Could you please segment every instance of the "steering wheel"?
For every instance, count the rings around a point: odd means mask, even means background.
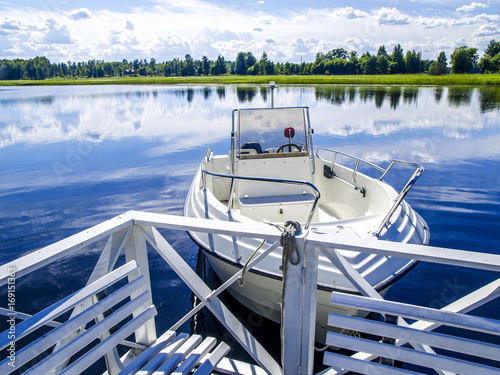
[[[288,148],[288,152],[292,152],[292,148],[296,148],[298,152],[302,151],[301,147],[297,145],[292,143],[287,143],[289,144],[285,144],[279,147],[276,152],[278,153],[282,152],[286,152],[284,150],[287,146]]]

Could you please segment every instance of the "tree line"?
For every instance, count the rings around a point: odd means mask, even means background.
[[[172,61],[157,62],[155,58],[129,61],[124,59],[120,62],[107,62],[95,59],[84,62],[51,63],[45,56],[28,59],[0,60],[0,80],[17,80],[22,79],[41,80],[49,78],[95,78],[119,76],[199,76],[232,74],[241,75],[344,75],[367,74],[413,74],[424,73],[435,75],[454,73],[500,73],[500,43],[492,39],[480,60],[477,49],[466,46],[457,47],[450,56],[451,67],[448,66],[448,59],[444,51],[439,53],[436,60],[422,59],[421,52],[413,50],[405,53],[399,43],[389,54],[384,45],[380,46],[376,54],[364,53],[360,56],[354,50],[348,51],[343,48],[337,48],[325,53],[318,53],[314,62],[289,63],[276,63],[269,60],[265,51],[258,60],[251,52],[238,52],[235,61],[227,61],[220,54],[216,60],[211,60],[204,56],[199,61],[186,54],[183,60],[175,57]]]

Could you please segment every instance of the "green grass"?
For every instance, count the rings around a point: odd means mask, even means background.
[[[203,84],[267,84],[271,81],[275,81],[277,85],[338,84],[347,85],[351,84],[362,85],[374,84],[379,85],[437,85],[450,86],[454,85],[469,86],[500,86],[500,74],[457,74],[438,76],[420,75],[327,75],[259,76],[238,76],[234,75],[214,76],[180,77],[126,77],[92,78],[88,79],[60,78],[41,80],[26,80],[0,81],[0,86],[60,85],[95,85],[118,84],[133,84],[148,85],[161,84],[166,85]]]

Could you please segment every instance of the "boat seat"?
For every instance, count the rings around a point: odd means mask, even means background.
[[[104,356],[110,374],[119,374],[151,373],[157,370],[164,374],[188,374],[197,366],[196,374],[209,374],[228,352],[230,347],[222,341],[210,354],[217,341],[213,338],[202,339],[199,335],[177,334],[173,331],[168,331],[157,340],[154,325],[154,318],[157,313],[156,308],[152,303],[150,290],[145,278],[140,272],[135,261],[131,261],[56,303],[15,325],[15,345],[13,358],[9,357],[0,362],[0,374],[8,374],[20,371],[27,374],[61,373],[80,374]],[[0,336],[0,349],[9,349],[13,339],[11,329],[7,329]],[[126,355],[120,358],[117,351],[117,345],[130,348]],[[21,339],[29,335],[35,338],[23,346]],[[135,342],[129,341],[131,336],[135,335]],[[55,321],[65,318],[64,322]]]
[[[275,222],[284,222],[288,220],[295,220],[301,222],[305,222],[309,218],[310,212],[314,204],[315,198],[314,194],[295,194],[291,195],[266,196],[256,197],[243,197],[239,199],[239,205],[241,214],[257,221],[265,220]],[[315,218],[319,215],[316,211]]]
[[[271,196],[253,197],[244,197],[239,199],[241,205],[257,205],[272,204],[276,204],[283,203],[281,204],[291,203],[310,202],[314,202],[315,198],[314,194],[296,194],[292,195]]]
[[[256,150],[254,151],[258,154],[262,154],[262,146],[257,142],[245,142],[241,147],[242,150]]]
[[[257,154],[256,150],[252,149],[240,149],[236,150],[236,154],[239,158],[240,157],[248,155],[257,155]]]

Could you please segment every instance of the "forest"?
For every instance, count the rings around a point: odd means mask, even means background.
[[[252,52],[239,52],[234,61],[229,61],[220,55],[215,61],[203,56],[201,60],[194,60],[188,53],[183,59],[175,58],[170,61],[159,62],[154,58],[129,61],[124,59],[120,62],[107,62],[95,59],[81,62],[52,63],[44,56],[27,59],[0,60],[0,80],[42,80],[50,78],[92,78],[134,76],[162,76],[166,77],[181,76],[258,75],[358,75],[417,74],[442,75],[452,73],[500,73],[500,42],[491,39],[481,58],[479,58],[478,49],[466,46],[457,47],[451,54],[449,63],[444,51],[439,53],[435,60],[422,60],[421,53],[414,50],[405,52],[399,43],[389,54],[384,45],[380,46],[376,55],[366,52],[359,56],[357,51],[348,51],[343,48],[337,48],[325,53],[317,53],[315,62],[289,63],[276,63],[269,60],[265,51],[258,60]]]

